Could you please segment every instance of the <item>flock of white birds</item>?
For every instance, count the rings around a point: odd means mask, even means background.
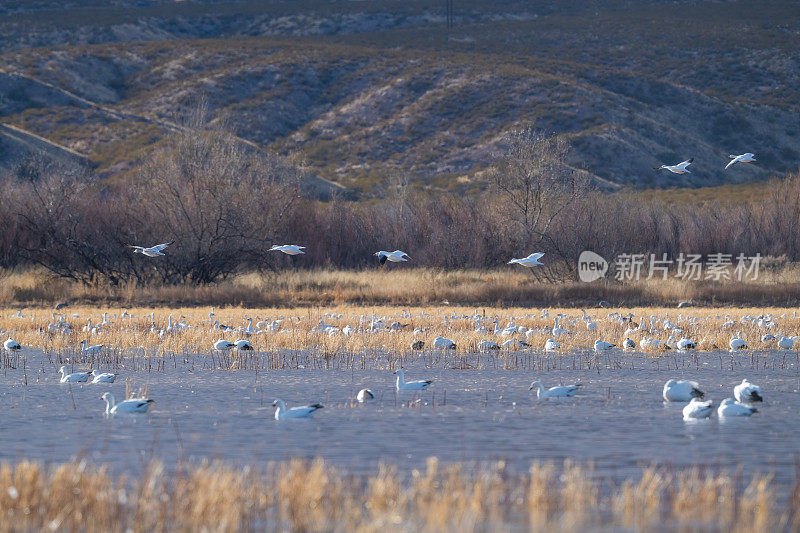
[[[501,328],[499,316],[487,317],[476,310],[473,314],[445,313],[437,327],[435,319],[424,311],[414,315],[405,310],[393,317],[360,315],[356,326],[346,323],[342,327],[326,324],[326,320],[344,322],[348,321],[341,313],[326,313],[318,323],[305,331],[309,335],[332,337],[399,333],[408,328],[410,323],[422,319],[429,324],[427,328],[415,327],[409,349],[413,352],[427,349],[427,338],[434,337],[430,347],[435,351],[457,350],[456,341],[440,335],[433,337],[432,331],[450,330],[462,335],[470,329],[473,336],[482,340],[462,348],[462,352],[490,353],[497,350],[556,352],[567,353],[571,350],[600,352],[636,350],[662,352],[669,350],[688,352],[700,349],[719,350],[714,343],[704,338],[698,341],[684,335],[684,331],[698,331],[700,327],[720,331],[746,328],[760,336],[755,342],[763,349],[792,349],[800,339],[776,332],[782,319],[797,319],[797,315],[743,315],[736,322],[728,315],[708,315],[704,317],[680,314],[673,320],[668,315],[634,318],[632,313],[607,312],[604,318],[592,318],[584,308],[578,316],[557,312],[551,318],[549,309],[520,316],[510,316],[505,326]],[[149,334],[161,339],[205,328],[212,333],[234,334],[241,337],[233,341],[221,338],[213,343],[212,350],[217,352],[252,351],[255,346],[245,337],[264,339],[268,346],[268,336],[301,327],[302,317],[266,319],[254,323],[253,317],[244,317],[247,325],[234,327],[221,324],[212,308],[207,320],[191,326],[185,318],[177,324],[169,315],[165,326],[158,326],[154,312],[150,314]],[[704,394],[695,381],[671,380],[664,385],[663,396],[666,402],[689,402],[682,412],[686,420],[709,417],[714,409],[712,401],[701,401]],[[734,389],[734,398],[724,399],[717,410],[719,417],[748,416],[756,411],[750,404],[762,401],[759,388],[745,380]],[[88,335],[101,336],[112,330],[133,330],[133,315],[124,310],[122,315],[103,313],[102,320],[87,319],[82,331]],[[117,377],[115,373],[91,370],[68,373],[66,365],[60,368],[60,383],[113,383]],[[147,412],[152,400],[145,398],[132,398],[116,403],[114,396],[107,392],[104,396],[107,414]],[[283,400],[275,399],[275,419],[311,417],[323,405],[317,404],[288,408]],[[571,397],[580,389],[580,384],[547,388],[538,380],[528,387],[541,399]],[[592,347],[577,347],[570,339],[598,332],[598,324],[611,335],[616,330],[623,340],[620,345],[598,338]],[[397,392],[424,391],[433,383],[429,380],[407,381],[403,369],[395,371]],[[53,313],[53,322],[40,329],[42,335],[71,335],[72,329],[64,314]],[[102,344],[90,345],[85,338],[76,349],[83,355],[95,355],[111,348]],[[751,344],[738,332],[729,338],[730,352],[748,350]],[[359,403],[367,402],[377,397],[371,389],[362,389],[355,398]],[[2,344],[7,353],[24,349],[20,343],[10,337]],[[552,326],[525,327],[517,322],[539,322],[552,320]],[[562,350],[559,340],[572,346]],[[25,318],[21,310],[11,317]]]
[[[674,165],[662,165],[658,167],[654,167],[654,170],[658,171],[663,169],[675,174],[685,174],[690,173],[688,166],[694,162],[694,158],[689,159]],[[725,169],[729,168],[736,163],[751,163],[756,161],[755,154],[749,152],[739,155],[729,155],[730,161],[726,164]]]

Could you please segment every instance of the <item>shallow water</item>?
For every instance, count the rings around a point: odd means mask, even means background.
[[[25,367],[0,372],[0,460],[36,459],[50,462],[82,457],[131,473],[153,458],[172,464],[179,458],[195,460],[220,458],[239,464],[258,464],[300,456],[321,456],[333,464],[368,473],[383,460],[407,469],[423,466],[427,457],[437,456],[444,462],[505,459],[512,468],[524,470],[534,461],[571,459],[594,463],[596,475],[618,479],[638,474],[639,466],[655,464],[679,467],[700,464],[715,469],[742,469],[745,482],[753,472],[774,473],[779,492],[786,494],[794,483],[796,455],[800,449],[800,384],[794,351],[788,361],[782,353],[765,354],[757,371],[748,355],[706,354],[672,363],[629,353],[612,357],[624,367],[572,370],[505,370],[484,364],[482,369],[427,368],[423,359],[404,359],[408,379],[433,379],[434,385],[428,392],[395,394],[392,370],[338,370],[298,369],[269,371],[201,369],[208,356],[191,356],[159,371],[121,369],[115,385],[59,384],[56,364],[31,349]],[[733,387],[745,377],[760,385],[766,400],[753,417],[737,419],[683,422],[680,403],[665,404],[660,396],[664,382],[673,377],[697,380],[715,404],[732,395]],[[147,385],[150,397],[156,401],[147,415],[104,416],[103,391],[123,398],[127,379],[137,386]],[[310,420],[274,421],[271,403],[277,396],[292,404],[320,402],[326,406]],[[534,378],[548,386],[579,381],[584,385],[574,399],[540,401],[526,389]],[[363,406],[350,401],[363,386],[374,390],[379,398]]]

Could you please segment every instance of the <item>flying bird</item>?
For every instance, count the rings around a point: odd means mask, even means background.
[[[733,155],[728,155],[731,159],[725,167],[726,170],[731,166],[736,163],[750,163],[756,161],[755,154],[751,153],[745,153],[737,156]]]
[[[396,250],[392,252],[382,250],[377,252],[373,255],[377,256],[381,265],[385,264],[387,261],[392,262],[407,262],[410,258],[406,253],[400,250]]]
[[[691,172],[686,168],[693,163],[693,158],[689,159],[675,165],[662,165],[659,167],[654,167],[654,170],[659,171],[657,170],[665,169],[673,173],[678,174],[685,174]]]
[[[535,266],[540,266],[544,264],[538,261],[545,253],[533,253],[528,256],[523,258],[515,258],[509,261],[508,264],[518,264],[527,267],[531,268]]]
[[[132,245],[127,246],[134,249],[134,253],[140,253],[148,257],[164,256],[163,250],[175,242],[175,241],[159,244],[148,248],[140,246]]]
[[[302,250],[306,247],[295,245],[273,245],[268,251],[279,251],[285,254],[290,255],[295,255],[304,254],[306,253]]]

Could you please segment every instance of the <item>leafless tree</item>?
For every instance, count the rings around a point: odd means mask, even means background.
[[[543,246],[559,255],[571,269],[571,263],[553,235],[554,224],[565,209],[588,192],[588,183],[581,173],[577,173],[567,165],[566,160],[570,146],[563,136],[549,136],[531,129],[524,129],[512,133],[505,139],[506,151],[491,172],[491,188],[499,198],[495,205],[498,215],[506,224],[507,239],[517,251]]]

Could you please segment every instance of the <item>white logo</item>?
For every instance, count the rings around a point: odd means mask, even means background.
[[[578,271],[579,279],[583,282],[592,282],[604,277],[608,269],[608,262],[601,256],[591,251],[586,250],[581,253],[578,260]]]

